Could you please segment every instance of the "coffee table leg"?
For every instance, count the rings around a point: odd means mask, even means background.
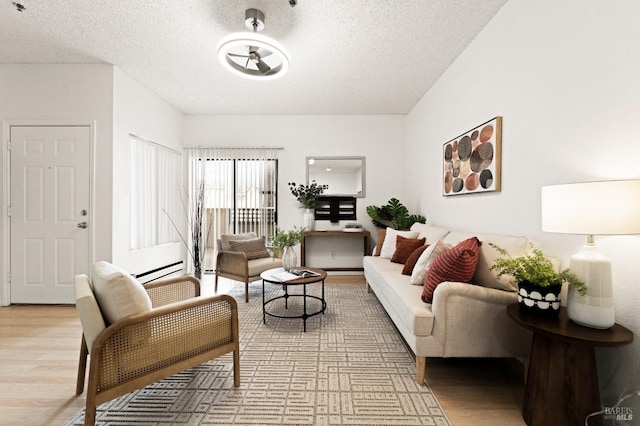
[[[263,325],[266,324],[266,316],[265,297],[265,282],[263,278],[262,283],[262,295],[263,313]]]
[[[306,332],[307,308],[307,299],[306,284],[303,284],[303,332]]]

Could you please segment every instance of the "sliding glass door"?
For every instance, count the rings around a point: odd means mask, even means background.
[[[205,271],[214,269],[217,249],[217,240],[221,234],[255,232],[258,237],[264,236],[268,241],[274,234],[277,218],[277,160],[273,150],[219,149],[197,149],[197,154],[190,157],[191,188],[199,188],[200,181],[204,183],[204,202],[203,235],[206,246],[204,266]]]

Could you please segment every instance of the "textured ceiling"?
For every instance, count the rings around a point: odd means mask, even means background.
[[[186,114],[406,114],[504,4],[507,0],[298,0],[297,7],[290,7],[287,0],[108,0],[17,0],[27,8],[23,13],[18,12],[10,0],[0,0],[0,63],[107,63],[115,65]],[[244,11],[253,6],[266,14],[264,34],[278,40],[289,52],[292,67],[284,77],[269,81],[253,81],[231,74],[218,62],[215,50],[218,41],[230,32],[244,31]]]

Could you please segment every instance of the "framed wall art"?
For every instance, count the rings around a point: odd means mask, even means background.
[[[497,191],[501,190],[501,147],[502,117],[498,116],[490,120],[444,144],[443,149],[443,195],[446,196]]]

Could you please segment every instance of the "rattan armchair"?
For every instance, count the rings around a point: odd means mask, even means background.
[[[272,255],[268,257],[252,259],[248,258],[246,253],[239,251],[233,251],[224,249],[221,239],[217,240],[218,251],[216,259],[215,278],[215,291],[217,294],[219,278],[222,277],[237,281],[244,283],[245,289],[245,302],[249,302],[249,283],[260,280],[260,274],[264,271],[282,266],[282,260]]]
[[[75,279],[77,307],[83,327],[83,331],[77,381],[76,394],[80,395],[84,390],[87,356],[91,354],[90,359],[86,402],[85,425],[94,425],[98,405],[225,354],[233,352],[234,387],[240,385],[239,361],[238,314],[236,300],[228,295],[200,297],[199,280],[189,276],[155,282],[144,286],[151,300],[152,310],[126,317],[104,328],[100,308],[93,293],[92,285],[86,275],[77,275]],[[93,342],[91,349],[86,345],[89,340]],[[95,320],[103,326],[102,332]]]

